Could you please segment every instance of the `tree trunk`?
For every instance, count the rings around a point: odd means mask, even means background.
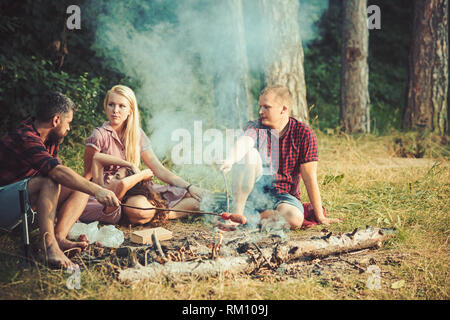
[[[265,85],[283,85],[288,87],[293,97],[294,103],[291,111],[291,115],[298,120],[305,122],[309,122],[309,114],[306,99],[306,90],[303,61],[304,57],[299,27],[299,0],[261,0],[261,10],[264,21],[264,35]]]
[[[214,79],[214,88],[216,100],[215,112],[217,125],[224,125],[228,128],[236,128],[241,127],[247,121],[253,117],[253,105],[249,85],[248,66],[244,30],[244,25],[242,4],[241,0],[228,0],[223,2],[218,2],[214,9],[222,13],[214,15],[221,17],[222,21],[215,21],[221,28],[217,30],[215,47],[216,58],[221,60],[216,62],[216,71]]]
[[[413,33],[410,46],[409,61],[409,74],[407,98],[403,123],[404,127],[410,129],[427,128],[439,134],[445,134],[448,128],[447,115],[448,65],[448,0],[414,0]]]
[[[361,132],[366,133],[370,133],[370,106],[368,86],[368,79],[369,73],[367,60],[368,54],[368,38],[367,13],[367,0],[347,0],[343,2],[342,46],[341,59],[342,63],[341,76],[341,82],[340,123],[344,131],[348,133],[356,133]]]

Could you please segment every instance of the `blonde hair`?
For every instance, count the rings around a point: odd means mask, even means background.
[[[119,94],[127,99],[130,104],[131,111],[124,124],[124,128],[123,142],[125,149],[126,160],[132,163],[138,167],[140,163],[140,145],[139,140],[140,136],[139,132],[140,126],[140,120],[139,116],[137,100],[133,91],[133,90],[126,86],[122,85],[115,85],[108,91],[104,100],[104,107],[106,112],[109,95],[113,93]]]
[[[292,107],[293,103],[293,99],[290,91],[286,86],[278,85],[272,85],[274,86],[269,86],[263,89],[260,95],[262,96],[270,92],[276,95],[280,102],[290,110]]]

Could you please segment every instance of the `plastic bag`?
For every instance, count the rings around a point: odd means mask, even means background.
[[[98,229],[98,221],[87,224],[78,222],[74,224],[67,237],[71,240],[77,241],[81,235],[86,235],[89,243],[99,242],[102,246],[118,248],[122,244],[124,240],[124,235],[122,231],[118,230],[115,226],[111,225],[104,226]]]
[[[101,243],[103,246],[117,248],[124,242],[124,236],[123,232],[117,229],[112,225],[109,225],[101,227],[97,234],[97,241]]]
[[[97,238],[98,228],[98,221],[96,221],[89,224],[82,223],[76,222],[68,234],[68,238],[71,240],[77,241],[82,234],[86,235],[88,239],[89,243],[93,243],[97,241],[96,238]]]

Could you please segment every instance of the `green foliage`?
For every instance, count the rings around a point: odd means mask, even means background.
[[[71,98],[78,106],[78,111],[75,113],[70,135],[66,138],[64,144],[70,147],[76,144],[84,143],[84,139],[91,134],[93,127],[101,125],[105,118],[103,110],[103,99],[106,92],[112,85],[122,82],[124,77],[117,73],[106,70],[101,61],[90,48],[94,35],[93,30],[89,28],[89,11],[83,10],[82,30],[73,31],[65,30],[66,9],[71,1],[27,1],[18,2],[6,0],[0,6],[0,34],[5,43],[0,49],[0,105],[3,110],[7,110],[6,115],[0,119],[0,135],[12,129],[21,121],[26,118],[34,115],[34,108],[39,95],[45,91],[52,90],[62,92]],[[61,47],[66,43],[67,49],[63,65],[54,46],[56,41]],[[50,15],[55,18],[50,20],[42,18]],[[79,3],[82,8],[84,3]]]
[[[371,124],[372,132],[379,134],[401,128],[404,102],[407,80],[408,54],[408,43],[410,35],[409,24],[412,18],[412,12],[410,2],[405,0],[393,1],[368,1],[368,5],[375,4],[380,7],[382,15],[381,30],[370,30],[369,35],[369,91],[371,106]],[[321,130],[336,129],[339,125],[340,86],[341,58],[341,0],[330,1],[329,8],[324,13],[317,24],[318,38],[310,43],[305,48],[305,58],[304,62],[308,104],[311,106],[310,114],[313,124],[318,126]]]
[[[90,78],[88,73],[74,77],[63,71],[54,71],[52,62],[35,56],[27,57],[23,55],[16,55],[8,59],[5,55],[0,54],[0,64],[2,67],[2,77],[0,81],[0,104],[8,106],[9,112],[0,121],[0,126],[2,133],[15,127],[20,121],[29,116],[35,115],[33,110],[38,98],[39,94],[47,90],[55,90],[63,93],[70,97],[79,107],[78,111],[75,114],[72,127],[71,138],[75,142],[80,142],[89,135],[92,130],[93,126],[98,126],[104,118],[102,103],[102,96],[106,88],[102,84],[102,78]]]
[[[338,183],[340,183],[344,177],[344,174],[336,175],[330,173],[326,175],[322,183],[322,185],[326,185],[333,182]]]

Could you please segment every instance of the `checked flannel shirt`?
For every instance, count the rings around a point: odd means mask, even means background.
[[[39,175],[46,176],[49,171],[61,163],[61,161],[57,156],[59,145],[57,142],[48,141],[44,144],[41,139],[40,135],[33,124],[34,118],[29,118],[21,123],[17,129],[6,133],[0,141],[0,186],[4,186],[21,180]]]
[[[251,137],[255,142],[255,146],[258,150],[262,159],[263,163],[264,174],[272,174],[274,179],[271,185],[277,193],[288,193],[300,200],[300,165],[307,162],[318,161],[318,151],[316,135],[310,126],[295,119],[290,117],[286,130],[282,136],[278,138],[278,130],[272,130],[268,127],[261,124],[260,120],[248,122],[244,130],[244,135]]]

